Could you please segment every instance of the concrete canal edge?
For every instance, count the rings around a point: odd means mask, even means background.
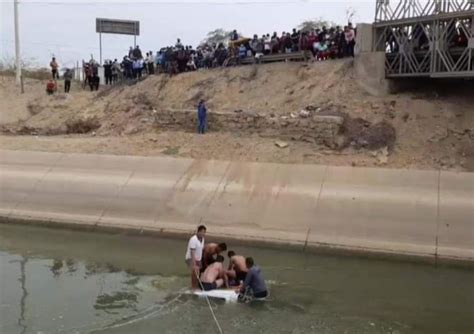
[[[437,171],[400,170],[344,167],[211,161],[157,157],[146,157],[11,151],[0,151],[1,190],[0,223],[27,224],[85,230],[167,236],[187,238],[200,223],[208,227],[209,239],[290,248],[307,251],[360,254],[373,256],[414,258],[432,262],[444,261],[474,264],[474,174]]]

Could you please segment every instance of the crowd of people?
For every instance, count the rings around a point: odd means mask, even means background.
[[[139,46],[130,47],[128,54],[122,57],[122,62],[106,60],[104,67],[106,84],[115,82],[120,78],[137,79],[146,74],[165,73],[172,75],[188,71],[193,71],[204,68],[210,68],[240,64],[242,59],[253,57],[257,60],[264,55],[275,54],[285,54],[297,52],[305,52],[316,60],[323,60],[354,56],[355,34],[355,28],[350,24],[344,27],[319,28],[308,31],[303,31],[295,29],[291,32],[282,32],[279,36],[275,31],[273,35],[267,34],[260,37],[256,35],[251,38],[245,38],[239,35],[236,30],[232,32],[229,43],[205,43],[196,48],[189,45],[184,45],[178,37],[174,46],[163,47],[154,54],[152,50],[144,54]]]
[[[354,56],[354,50],[356,31],[350,22],[344,29],[338,26],[328,28],[324,27],[307,30],[300,30],[294,29],[290,32],[267,34],[261,36],[255,35],[251,38],[241,37],[235,29],[231,34],[228,43],[204,43],[195,49],[189,45],[184,45],[179,38],[173,46],[164,47],[155,53],[149,51],[144,54],[138,45],[129,49],[128,53],[120,60],[105,60],[103,67],[104,85],[111,85],[123,79],[139,79],[144,75],[148,75],[156,73],[165,73],[172,75],[188,71],[241,64],[245,58],[258,62],[264,55],[279,54],[287,54],[301,52],[305,54],[305,58],[311,58],[318,61]],[[87,62],[83,62],[84,88],[88,85],[91,91],[98,90],[100,81],[99,76],[99,64],[92,58]],[[59,78],[59,66],[54,57],[50,64],[53,82]],[[71,88],[69,84],[67,91]]]
[[[425,25],[417,24],[411,32],[406,28],[398,28],[391,30],[386,30],[385,35],[386,52],[394,54],[399,52],[400,48],[404,48],[404,51],[428,51],[430,48],[430,36],[428,35],[429,28]],[[455,48],[464,48],[468,46],[469,39],[466,32],[470,29],[470,23],[468,23],[464,26],[460,25],[456,26],[455,22],[451,22],[447,28],[445,36],[448,48],[452,49]]]
[[[235,29],[232,33],[228,45],[221,43],[204,43],[195,49],[191,46],[185,46],[178,38],[175,45],[162,48],[154,56],[152,52],[147,53],[142,67],[146,68],[147,73],[154,73],[153,68],[157,68],[159,72],[164,72],[173,75],[181,72],[192,71],[202,68],[210,68],[240,64],[243,59],[254,57],[258,61],[263,55],[278,54],[285,54],[299,52],[306,52],[316,60],[323,60],[354,56],[355,36],[355,28],[350,24],[342,29],[341,27],[319,28],[308,31],[302,31],[295,29],[291,32],[282,32],[279,36],[276,31],[272,35],[268,34],[260,36],[256,35],[251,38],[245,38],[239,35]]]
[[[226,243],[205,243],[206,227],[202,225],[197,228],[196,233],[189,239],[185,256],[185,261],[191,272],[191,287],[193,290],[200,289],[204,291],[208,291],[223,288],[233,288],[238,295],[239,300],[245,301],[249,298],[263,299],[267,297],[268,293],[266,285],[262,275],[261,269],[255,264],[253,257],[245,257],[231,250],[226,253],[229,260],[227,268],[223,265],[225,260],[222,253],[228,250]]]

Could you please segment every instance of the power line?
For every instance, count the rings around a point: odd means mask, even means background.
[[[36,1],[24,1],[20,2],[20,5],[91,5],[184,5],[202,4],[217,5],[249,5],[272,4],[304,4],[308,3],[313,4],[317,4],[317,1],[307,0],[272,0],[264,1],[266,0],[254,1],[228,1],[224,2],[212,1],[181,1],[140,1],[135,2],[131,1],[56,1],[46,1],[42,2]],[[2,0],[0,3],[11,4],[11,1]]]
[[[98,50],[99,48],[95,46],[88,46],[86,45],[79,47],[72,45],[60,44],[45,42],[41,42],[23,41],[22,44],[26,44],[39,45],[54,47],[62,48],[66,48],[74,50],[92,49],[96,49]],[[8,43],[14,43],[14,41],[10,39],[4,39],[0,38],[0,41]],[[119,47],[115,47],[111,46],[113,47],[108,47],[108,49],[119,50],[124,50],[124,48]],[[127,51],[128,53],[128,48]]]

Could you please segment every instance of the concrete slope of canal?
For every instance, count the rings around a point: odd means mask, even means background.
[[[474,173],[336,167],[312,165],[300,165],[204,161],[184,159],[10,151],[0,151],[1,189],[0,215],[3,222],[39,222],[53,224],[174,233],[188,235],[200,224],[206,224],[211,236],[295,245],[299,247],[316,247],[321,246],[352,250],[409,255],[448,259],[474,260]]]

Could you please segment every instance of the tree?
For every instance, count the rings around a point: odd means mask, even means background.
[[[354,18],[357,14],[356,10],[352,7],[349,7],[346,9],[346,13],[347,23],[352,23],[352,22]]]
[[[323,26],[327,27],[336,26],[334,22],[326,20],[325,21],[322,17],[310,20],[306,20],[297,26],[299,30],[308,32],[319,28],[320,30]]]
[[[217,44],[221,43],[225,43],[229,41],[231,37],[232,31],[227,31],[221,28],[218,28],[208,33],[206,37],[201,43],[202,44],[211,44],[215,43]]]
[[[14,57],[10,56],[4,56],[0,61],[0,70],[9,71],[7,70],[12,70],[12,71],[16,69],[16,62]],[[36,60],[33,58],[20,58],[21,66],[24,69],[30,69],[39,67]]]

